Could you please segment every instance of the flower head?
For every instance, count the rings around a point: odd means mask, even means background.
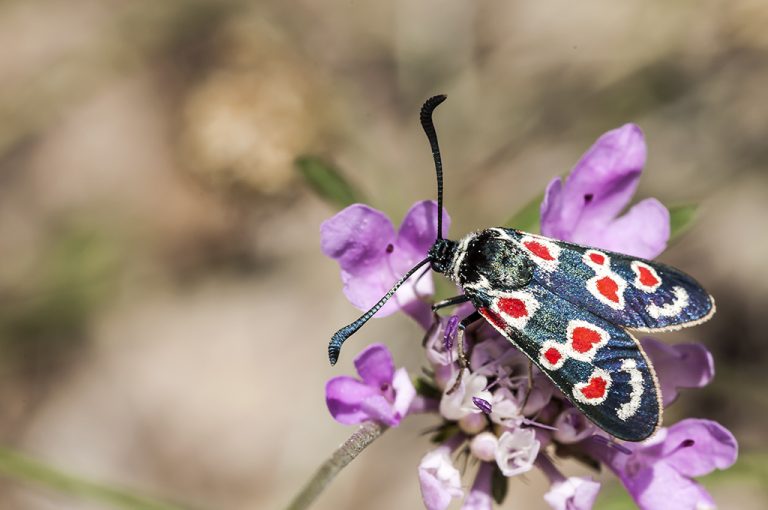
[[[416,396],[416,392],[404,368],[395,371],[391,354],[383,344],[371,344],[355,358],[354,362],[361,380],[345,376],[336,377],[328,381],[326,388],[326,400],[328,408],[334,418],[344,424],[354,424],[372,420],[391,426],[398,425]]]
[[[563,185],[561,178],[555,178],[548,186],[541,207],[541,232],[547,236],[650,259],[656,256],[664,250],[670,233],[669,212],[658,200],[651,198],[643,200],[632,207],[622,216],[616,217],[627,205],[635,191],[646,159],[646,147],[642,131],[635,124],[627,124],[602,135],[582,157],[573,169]]]
[[[425,258],[436,237],[437,205],[432,200],[415,203],[407,213],[397,233],[389,219],[382,212],[362,204],[354,204],[341,211],[321,225],[321,247],[324,254],[338,262],[340,267],[344,293],[352,304],[362,310],[367,310],[389,291],[393,284],[418,262]],[[421,300],[435,291],[430,273],[422,277],[416,276],[402,286],[393,297],[377,312],[376,317],[384,317],[401,309],[427,326],[431,316],[428,305]],[[446,233],[450,224],[450,218],[444,212],[443,221]]]
[[[438,412],[440,420],[431,439],[442,445],[425,455],[417,470],[424,504],[428,510],[442,510],[462,494],[461,475],[450,458],[456,450],[479,461],[478,473],[462,508],[473,510],[489,510],[496,484],[537,467],[548,476],[551,486],[544,498],[554,510],[590,510],[601,485],[588,478],[566,477],[556,469],[549,456],[563,454],[592,463],[604,464],[617,474],[641,508],[705,508],[713,505],[710,496],[692,479],[716,468],[725,468],[735,461],[736,443],[732,435],[718,424],[704,420],[684,420],[641,444],[623,443],[598,430],[537,367],[508,339],[488,324],[457,331],[458,322],[471,312],[469,303],[459,306],[451,317],[435,317],[418,297],[433,291],[431,277],[414,277],[382,311],[387,315],[399,307],[419,320],[428,332],[423,344],[429,367],[419,381],[417,397],[403,369],[395,372],[391,357],[382,346],[372,346],[355,360],[362,380],[340,377],[328,382],[328,406],[335,418],[345,424],[373,420],[396,425],[407,412]],[[656,257],[664,248],[669,236],[669,213],[656,199],[644,199],[619,217],[635,191],[647,154],[641,130],[629,124],[604,134],[580,160],[564,183],[558,178],[549,184],[541,210],[542,234],[646,258]],[[387,292],[394,281],[425,256],[435,237],[437,208],[433,202],[420,202],[411,208],[398,234],[383,214],[364,205],[351,206],[323,224],[323,251],[340,262],[346,295],[356,306],[366,309]],[[646,337],[641,343],[655,367],[666,406],[676,399],[679,389],[702,387],[713,378],[713,361],[705,347],[694,344],[665,345]],[[469,367],[459,367],[458,334],[462,337]],[[461,382],[453,388],[460,373]]]

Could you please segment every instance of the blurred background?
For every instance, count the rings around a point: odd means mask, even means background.
[[[435,197],[430,152],[418,122],[418,107],[429,94],[448,93],[449,101],[435,114],[446,168],[446,205],[453,218],[452,237],[503,222],[542,191],[551,177],[566,173],[600,133],[632,120],[645,130],[650,156],[637,198],[656,197],[668,205],[698,204],[697,223],[660,258],[696,276],[718,299],[718,315],[705,326],[663,336],[667,341],[702,341],[715,355],[717,375],[710,387],[685,393],[665,416],[667,424],[689,415],[717,420],[734,432],[742,447],[738,465],[703,480],[722,508],[765,508],[768,503],[768,394],[764,389],[768,364],[768,294],[766,220],[768,203],[768,4],[763,0],[506,1],[427,0],[361,1],[6,0],[0,4],[0,385],[0,509],[85,509],[109,507],[71,489],[55,490],[16,456],[19,451],[67,473],[195,509],[282,508],[326,456],[353,431],[331,420],[324,403],[324,382],[332,376],[352,373],[352,355],[374,340],[384,342],[413,374],[423,365],[420,328],[402,315],[373,322],[350,341],[340,364],[329,368],[325,348],[330,334],[359,313],[343,297],[336,264],[319,253],[319,223],[339,210],[310,189],[293,162],[308,155],[333,164],[365,200],[399,222],[413,201]],[[419,434],[433,422],[417,416],[384,435],[346,469],[320,498],[315,508],[420,508],[416,468],[430,444]],[[511,481],[507,508],[543,508],[544,478],[535,473]],[[632,505],[609,475],[597,508],[628,508]]]

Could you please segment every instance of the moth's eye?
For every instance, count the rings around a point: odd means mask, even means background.
[[[385,250],[387,254],[388,253],[392,253],[394,249],[393,243],[392,245],[391,243],[387,245]]]
[[[588,204],[593,200],[594,196],[594,195],[590,193],[584,195],[584,200],[586,204]]]

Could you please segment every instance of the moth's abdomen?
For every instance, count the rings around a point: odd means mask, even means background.
[[[496,231],[490,229],[473,234],[466,242],[462,242],[459,250],[465,250],[456,257],[459,265],[456,275],[457,282],[464,287],[471,286],[478,290],[510,290],[519,289],[528,285],[533,277],[534,265],[526,253],[511,240],[500,237]]]

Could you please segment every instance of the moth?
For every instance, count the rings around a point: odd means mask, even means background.
[[[442,233],[443,187],[442,159],[432,118],[433,110],[447,98],[443,94],[427,99],[421,109],[420,120],[431,147],[437,175],[438,209],[436,240],[425,258],[405,274],[381,300],[357,320],[335,332],[328,346],[331,365],[336,363],[343,343],[378,311],[403,283],[425,265],[451,279],[463,289],[463,294],[434,304],[433,310],[468,302],[477,310],[459,323],[460,336],[471,323],[484,319],[530,359],[578,409],[599,427],[618,439],[640,441],[652,435],[661,424],[662,398],[654,368],[639,343],[627,330],[646,332],[668,331],[699,324],[709,319],[715,312],[715,301],[696,280],[675,268],[659,263],[622,254],[566,242],[507,228],[491,228],[471,233],[459,241],[444,239]],[[468,365],[460,343],[459,361],[462,368]]]

